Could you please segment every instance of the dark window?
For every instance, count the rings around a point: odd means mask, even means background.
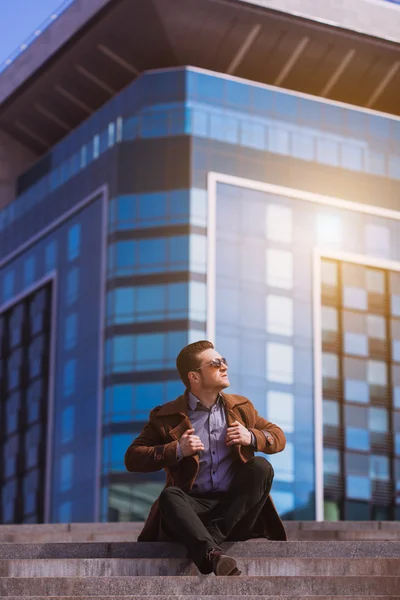
[[[27,296],[0,316],[0,349],[1,354],[0,399],[0,464],[4,465],[0,472],[0,522],[5,523],[27,523],[44,522],[44,501],[48,388],[48,378],[50,339],[50,312],[52,291],[50,283]]]

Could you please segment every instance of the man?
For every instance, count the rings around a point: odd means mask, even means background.
[[[150,414],[150,420],[128,449],[125,456],[125,466],[129,472],[152,472],[165,468],[167,475],[166,487],[152,507],[138,541],[176,540],[185,545],[189,556],[201,572],[219,575],[240,575],[234,558],[223,554],[220,545],[225,540],[243,540],[255,537],[286,540],[286,533],[269,495],[273,477],[273,468],[265,458],[253,456],[255,451],[272,454],[282,451],[285,446],[285,436],[280,428],[261,417],[249,400],[241,396],[222,393],[229,385],[227,361],[214,349],[212,342],[201,341],[190,344],[182,349],[177,358],[177,369],[186,388],[186,392],[175,400],[153,409]]]

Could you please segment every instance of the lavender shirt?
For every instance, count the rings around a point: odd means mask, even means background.
[[[188,408],[188,416],[195,431],[194,433],[199,437],[204,446],[204,451],[199,451],[199,471],[192,489],[192,493],[222,492],[227,490],[232,482],[235,472],[234,463],[236,458],[232,452],[232,446],[227,446],[225,442],[227,431],[227,424],[223,401],[220,396],[211,409],[207,408],[189,391]],[[177,454],[178,460],[183,459],[182,452],[178,443]],[[253,444],[255,446],[255,436],[251,431]]]

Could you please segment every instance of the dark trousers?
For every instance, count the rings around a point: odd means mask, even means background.
[[[163,529],[173,539],[185,545],[188,555],[202,573],[211,573],[211,567],[206,558],[207,552],[213,548],[220,549],[220,545],[225,539],[236,540],[244,540],[249,538],[262,508],[269,494],[273,478],[273,469],[269,462],[261,457],[256,457],[239,466],[229,489],[225,492],[204,494],[186,493],[179,488],[174,486],[164,489],[160,496],[159,503]]]

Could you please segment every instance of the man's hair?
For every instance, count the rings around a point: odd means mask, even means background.
[[[199,365],[198,355],[208,349],[214,349],[214,345],[210,342],[206,340],[201,340],[188,345],[183,348],[178,355],[176,361],[177,369],[184,384],[188,390],[190,384],[188,376],[188,372],[195,370]]]

